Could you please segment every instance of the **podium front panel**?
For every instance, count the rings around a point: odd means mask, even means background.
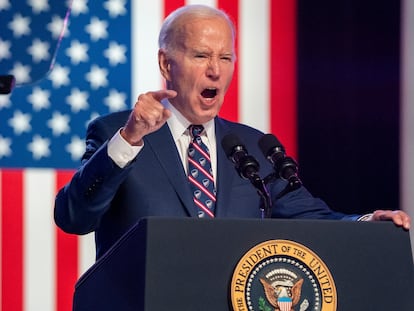
[[[337,310],[387,310],[412,311],[414,308],[411,297],[414,290],[413,260],[408,232],[388,222],[364,222],[313,220],[270,220],[216,219],[210,220],[171,218],[149,218],[141,221],[134,227],[89,270],[81,277],[76,286],[74,298],[74,311],[99,310],[131,310],[156,311],[173,310],[222,311],[233,310],[230,300],[231,289],[230,283],[238,263],[249,250],[259,244],[271,240],[286,240],[301,244],[316,253],[328,268],[335,282],[337,298]]]

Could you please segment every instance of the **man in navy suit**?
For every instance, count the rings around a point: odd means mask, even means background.
[[[248,126],[227,121],[217,116],[233,76],[235,60],[235,29],[227,15],[221,11],[206,6],[192,5],[178,9],[167,17],[160,32],[158,57],[160,71],[166,82],[167,89],[140,94],[133,110],[113,114],[96,119],[88,127],[85,152],[81,166],[72,179],[57,195],[55,205],[55,220],[58,226],[68,233],[83,234],[95,231],[97,258],[103,255],[123,234],[143,217],[152,216],[181,217],[198,217],[198,212],[188,180],[187,150],[190,140],[188,127],[192,124],[203,125],[202,140],[209,148],[216,195],[214,217],[251,218],[261,218],[260,197],[250,182],[240,177],[220,145],[224,135],[231,133],[239,136],[247,150],[260,164],[260,174],[265,177],[273,171],[272,167],[260,150],[257,144],[263,133]],[[272,218],[308,218],[358,220],[362,215],[347,215],[333,211],[321,200],[313,197],[303,186],[280,196],[287,183],[279,178],[267,185],[273,203]],[[392,220],[397,225],[409,229],[410,217],[402,211],[386,211],[378,210],[364,218],[371,220]]]

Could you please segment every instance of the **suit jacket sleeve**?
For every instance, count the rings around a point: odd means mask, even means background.
[[[107,150],[107,142],[113,135],[115,131],[119,128],[117,124],[112,127],[108,127],[98,119],[90,124],[87,131],[86,150],[82,160],[82,165],[77,171],[70,182],[63,188],[58,193],[55,200],[54,216],[56,224],[67,233],[85,234],[93,231],[99,226],[99,222],[103,214],[107,211],[119,185],[125,180],[134,163],[134,161],[123,169],[119,168],[108,155]]]

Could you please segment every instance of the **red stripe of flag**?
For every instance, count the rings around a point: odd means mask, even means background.
[[[220,111],[220,116],[226,119],[233,121],[239,121],[239,79],[238,77],[239,73],[238,62],[236,61],[234,73],[232,82],[227,92],[225,100],[222,107]],[[218,8],[226,12],[232,19],[238,33],[239,17],[239,1],[237,0],[232,1],[226,0],[217,0]],[[236,55],[238,55],[239,48],[238,45],[239,40],[238,39],[240,35],[237,34],[235,43]]]
[[[23,182],[23,174],[22,170],[1,170],[1,177],[2,193],[1,200],[2,214],[1,235],[2,257],[1,270],[2,268],[2,294],[2,303],[1,308],[5,311],[11,310],[16,311],[23,311],[23,252]]]
[[[278,136],[289,154],[296,158],[297,154],[297,134],[296,79],[296,0],[289,1],[270,1],[271,5],[270,14],[271,28],[270,43],[270,100],[271,104],[270,123],[270,128],[271,132]]]
[[[185,5],[185,0],[165,0],[164,3],[164,15],[165,17],[169,15],[171,12],[180,7]]]
[[[74,290],[74,286],[77,280],[79,271],[78,266],[78,237],[74,235],[70,235],[63,232],[63,231],[56,227],[56,311],[72,311],[72,302]],[[72,171],[58,171],[56,174],[56,192],[70,180],[74,172]]]

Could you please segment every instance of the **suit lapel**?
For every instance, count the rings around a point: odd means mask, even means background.
[[[145,137],[145,142],[152,151],[162,166],[171,184],[176,191],[184,207],[190,216],[195,217],[196,213],[190,188],[186,186],[188,183],[187,177],[183,168],[181,160],[171,133],[167,124],[165,125],[155,132]]]

